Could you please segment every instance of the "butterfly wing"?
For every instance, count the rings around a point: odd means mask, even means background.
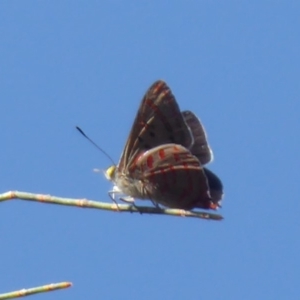
[[[194,139],[194,143],[192,145],[189,149],[193,155],[194,155],[198,158],[202,165],[212,161],[213,157],[212,151],[208,144],[206,134],[204,128],[201,123],[199,119],[190,111],[184,111],[182,113],[187,124],[190,128]],[[217,207],[220,206],[220,202],[223,196],[223,186],[221,180],[211,171],[206,168],[202,168],[207,179],[208,184],[212,203]],[[202,203],[200,202],[196,207],[202,208]]]
[[[194,155],[198,158],[202,165],[204,165],[212,161],[213,159],[213,154],[211,149],[209,145],[208,144],[206,133],[203,126],[198,118],[190,111],[183,111],[182,114],[185,120],[185,121],[190,129],[194,139],[193,143],[191,147],[186,146],[193,154]]]
[[[218,176],[213,173],[213,172],[206,168],[203,168],[204,173],[207,179],[209,187],[211,199],[211,202],[217,207],[222,206],[220,205],[223,195],[223,185],[221,181],[218,177]],[[200,207],[201,209],[201,203],[200,203],[195,207]]]
[[[162,144],[171,143],[186,145],[191,145],[192,141],[191,133],[185,122],[184,118],[181,113],[178,105],[170,89],[164,81],[158,80],[149,89],[142,100],[127,141],[118,166],[118,170],[121,171],[125,169],[143,152]]]
[[[148,150],[140,156],[133,167],[132,172],[132,176],[143,183],[143,194],[147,194],[149,198],[153,201],[166,206],[175,208],[190,209],[195,207],[210,208],[211,204],[207,179],[198,159],[190,153],[187,149],[180,145],[174,144],[165,144]]]

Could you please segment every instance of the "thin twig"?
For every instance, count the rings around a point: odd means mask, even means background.
[[[107,210],[117,212],[122,212],[154,214],[160,214],[174,216],[179,216],[199,218],[203,219],[212,220],[221,220],[224,218],[220,215],[201,211],[190,211],[179,209],[164,209],[153,207],[139,206],[123,204],[119,204],[95,201],[91,200],[83,199],[77,199],[57,197],[49,195],[29,193],[26,192],[12,191],[0,194],[0,202],[13,199],[19,199],[38,202],[71,206],[74,206],[84,208],[91,208],[96,209]]]
[[[23,289],[18,291],[11,292],[3,294],[0,294],[0,300],[6,299],[10,299],[27,296],[32,295],[38,293],[54,291],[55,290],[68,288],[72,286],[72,283],[70,282],[62,282],[60,283],[50,284],[27,289]]]

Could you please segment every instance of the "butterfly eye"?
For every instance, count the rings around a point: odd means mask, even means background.
[[[112,166],[110,166],[105,172],[105,176],[108,180],[112,181],[114,179],[115,175],[116,166],[114,165]]]

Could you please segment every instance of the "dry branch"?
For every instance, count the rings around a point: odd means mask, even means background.
[[[81,207],[82,208],[88,208],[106,210],[117,212],[124,212],[144,214],[155,214],[175,216],[180,216],[198,218],[209,220],[222,220],[223,218],[221,215],[217,214],[200,211],[190,211],[179,209],[165,209],[153,207],[139,206],[129,204],[119,204],[95,201],[94,200],[80,199],[65,198],[42,194],[38,194],[16,191],[9,191],[0,195],[0,202],[13,199],[18,199],[53,204]]]
[[[17,291],[7,293],[3,294],[0,294],[0,300],[17,298],[32,295],[38,293],[54,291],[55,290],[68,288],[72,286],[72,283],[68,282],[62,282],[60,283],[50,284],[42,286],[32,288],[28,289],[24,289]]]

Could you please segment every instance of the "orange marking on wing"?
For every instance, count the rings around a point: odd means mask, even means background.
[[[165,157],[165,153],[164,149],[160,149],[158,155],[159,153],[159,157],[162,159],[166,158]]]
[[[145,127],[145,129],[148,129],[149,128],[149,124],[143,121],[140,121],[139,123],[141,127]]]
[[[212,202],[210,202],[209,207],[210,209],[217,210],[218,209],[218,205]]]
[[[160,118],[160,120],[166,125],[164,126],[170,127],[169,124],[168,120],[165,117],[161,112],[159,108],[151,101],[153,100],[148,99],[145,101],[145,105],[148,105],[155,113],[158,118]],[[170,131],[170,128],[169,129]]]
[[[180,159],[179,154],[175,152],[174,154],[173,152],[173,156],[175,160],[175,161],[179,161]]]
[[[137,163],[137,162],[140,156],[136,156],[138,157],[135,157],[132,164],[132,168],[134,168],[135,170]]]
[[[157,106],[153,104],[154,103],[150,100],[148,98],[145,102],[146,106],[147,105],[157,113],[159,110]]]
[[[153,160],[154,162],[153,157],[152,155],[149,155],[147,159],[147,165],[150,169],[153,168]]]
[[[164,86],[164,83],[163,82],[159,82],[153,90],[154,93],[158,93],[156,92]]]

